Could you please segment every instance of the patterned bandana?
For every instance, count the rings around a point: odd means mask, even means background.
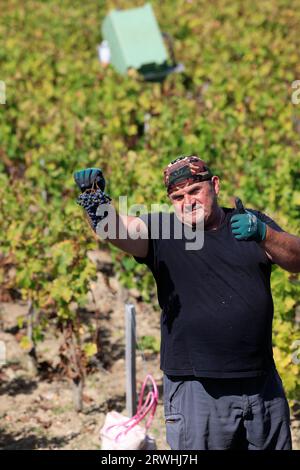
[[[183,156],[178,158],[174,160],[165,168],[164,173],[164,183],[167,188],[167,192],[169,193],[177,186],[184,186],[187,181],[190,184],[203,181],[210,180],[213,176],[210,170],[207,166],[205,162],[198,157],[193,155],[189,156]]]

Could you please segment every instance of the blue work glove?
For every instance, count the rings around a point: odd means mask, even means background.
[[[87,168],[87,169],[76,171],[74,174],[74,178],[76,183],[82,192],[93,187],[101,189],[103,192],[105,188],[105,180],[103,176],[102,170],[98,168]]]
[[[241,240],[253,240],[257,242],[260,242],[264,240],[266,236],[266,224],[263,222],[251,212],[246,210],[245,213],[234,214],[231,218],[231,225],[232,231],[236,239]]]

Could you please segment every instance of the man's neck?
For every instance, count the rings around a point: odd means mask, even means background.
[[[221,207],[217,206],[215,211],[213,213],[209,220],[205,223],[204,229],[205,231],[209,231],[218,229],[223,222],[224,221],[225,213],[223,209]]]

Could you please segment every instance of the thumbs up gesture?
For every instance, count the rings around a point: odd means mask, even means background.
[[[230,221],[233,235],[238,240],[243,240],[260,242],[264,240],[266,235],[266,224],[263,222],[253,213],[251,211],[245,210],[241,200],[236,198],[235,202],[236,208],[236,213],[232,216]]]

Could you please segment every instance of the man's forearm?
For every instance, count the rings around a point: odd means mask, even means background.
[[[261,243],[260,241],[260,245],[272,258],[273,262],[277,264],[284,269],[290,272],[296,273],[300,272],[300,238],[296,236],[290,234],[286,232],[280,232],[276,231],[267,225],[266,237]]]
[[[112,204],[110,204],[108,216],[98,223],[96,232],[100,239],[108,241],[118,248],[134,256],[145,257],[148,251],[148,231],[144,222],[137,217],[118,214]]]

